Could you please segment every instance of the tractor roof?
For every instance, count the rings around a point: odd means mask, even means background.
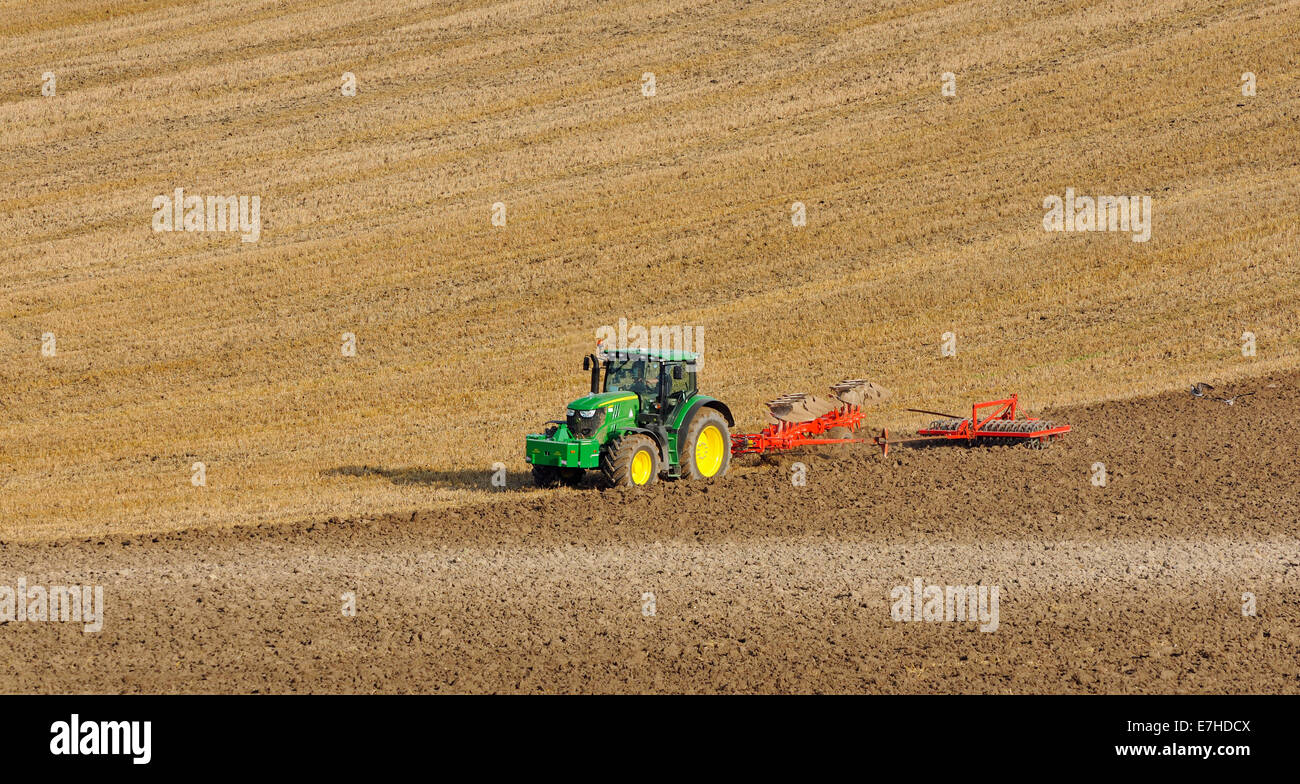
[[[674,362],[678,361],[692,363],[697,362],[699,354],[693,352],[665,349],[621,349],[613,351],[604,351],[601,355],[602,359],[613,359],[621,361],[632,360],[653,360],[667,362]]]

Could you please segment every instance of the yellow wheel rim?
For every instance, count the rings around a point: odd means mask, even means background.
[[[724,444],[722,434],[716,426],[710,425],[702,430],[698,437],[695,445],[694,454],[695,465],[698,473],[705,477],[713,477],[721,467],[724,455]]]
[[[647,450],[642,449],[633,456],[631,463],[631,478],[634,485],[646,485],[650,478],[653,466],[653,458]]]

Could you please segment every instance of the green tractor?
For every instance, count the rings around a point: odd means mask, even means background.
[[[536,485],[550,488],[562,483],[573,487],[581,482],[587,470],[600,470],[606,483],[613,486],[647,486],[661,477],[699,479],[725,475],[730,465],[732,414],[724,403],[697,392],[696,354],[682,351],[637,350],[587,355],[582,366],[591,373],[591,392],[569,403],[565,420],[549,421],[544,433],[527,435],[525,449]]]

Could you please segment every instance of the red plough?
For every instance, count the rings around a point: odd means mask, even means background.
[[[863,440],[850,437],[824,437],[833,428],[845,428],[851,433],[860,425],[863,414],[860,406],[845,404],[810,421],[797,423],[777,421],[755,434],[731,434],[731,451],[733,455],[746,454],[757,454],[772,451],[784,451],[807,445],[818,445],[852,443]]]

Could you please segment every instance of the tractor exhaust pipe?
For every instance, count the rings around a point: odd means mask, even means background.
[[[590,389],[592,394],[598,394],[600,391],[600,362],[595,354],[588,354],[583,361],[583,371],[589,370],[591,373]]]

